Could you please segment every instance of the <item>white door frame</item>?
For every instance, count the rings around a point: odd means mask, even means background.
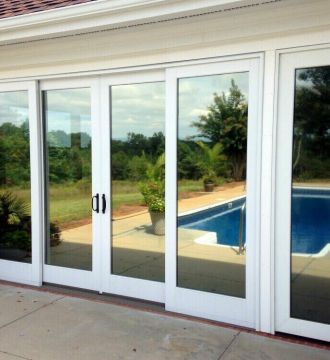
[[[0,83],[0,92],[28,91],[29,121],[30,147],[30,175],[31,197],[31,217],[32,263],[25,263],[0,259],[0,267],[1,279],[21,283],[38,286],[42,285],[42,247],[41,243],[43,226],[42,215],[41,176],[41,158],[40,131],[41,129],[38,114],[39,105],[38,86],[37,81],[28,81],[30,82]]]
[[[259,275],[256,270],[258,265],[260,204],[261,144],[261,118],[262,60],[261,56],[252,55],[240,58],[196,65],[185,66],[167,69],[166,74],[166,198],[166,309],[172,311],[248,327],[255,328],[256,324],[256,299],[259,288]],[[179,78],[230,73],[249,72],[249,103],[247,165],[247,210],[246,231],[247,237],[246,274],[246,298],[244,299],[177,287],[177,125],[177,84]]]
[[[292,318],[290,316],[290,302],[291,252],[290,248],[291,244],[291,185],[293,128],[294,106],[295,78],[295,70],[298,68],[304,68],[330,65],[330,48],[322,49],[307,49],[298,52],[280,53],[279,68],[277,124],[275,191],[275,330],[321,340],[330,341],[330,325]]]
[[[43,281],[46,282],[68,286],[83,288],[98,291],[101,287],[101,279],[100,275],[101,265],[99,260],[101,257],[101,249],[100,242],[102,238],[101,219],[101,213],[97,214],[94,210],[92,213],[92,232],[93,236],[92,247],[92,271],[83,270],[45,264],[46,248],[44,242],[43,246],[44,250],[43,267]],[[91,116],[92,138],[92,190],[91,197],[95,194],[100,192],[101,184],[100,172],[101,164],[100,156],[102,149],[101,150],[100,138],[102,131],[100,128],[100,116],[99,112],[100,104],[100,100],[98,95],[99,87],[98,78],[83,78],[77,79],[67,78],[69,79],[51,80],[47,80],[40,82],[40,97],[43,91],[61,89],[91,88]],[[43,224],[45,221],[45,214],[43,211]],[[43,173],[43,184],[44,186],[45,176]],[[43,236],[43,243],[45,240],[45,236]],[[42,119],[43,123],[46,119]],[[46,202],[45,194],[43,194]]]
[[[144,72],[115,74],[111,76],[101,76],[101,101],[102,141],[103,146],[102,151],[104,158],[102,166],[102,181],[100,191],[107,195],[107,208],[105,216],[102,216],[102,226],[103,230],[102,247],[102,279],[101,292],[109,293],[148,300],[163,303],[165,302],[165,286],[163,282],[158,282],[111,274],[111,222],[111,180],[110,176],[111,172],[111,155],[110,151],[111,147],[111,97],[110,88],[114,85],[124,85],[155,82],[163,82],[165,78],[164,70],[158,70]]]

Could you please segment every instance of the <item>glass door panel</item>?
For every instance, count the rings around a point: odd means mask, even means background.
[[[330,324],[330,66],[325,66],[297,69],[295,73],[295,97],[293,131],[293,140],[291,214],[291,317],[311,321]]]
[[[177,250],[178,286],[180,287],[245,298],[245,269],[246,265],[245,226],[246,200],[246,168],[249,78],[248,72],[205,76],[178,79],[178,222]]]
[[[10,92],[0,92],[0,258],[20,262],[31,263],[32,259],[31,216],[31,191],[30,168],[30,149],[29,100],[28,91],[14,91]]]
[[[165,141],[164,131],[165,125],[165,87],[163,82],[147,83],[111,86],[111,178],[112,200],[112,239],[111,243],[112,265],[111,274],[160,282],[164,282],[165,276],[165,243],[164,239],[165,231]]]
[[[85,270],[92,270],[92,219],[91,200],[92,194],[91,165],[91,98],[90,89],[72,89],[48,90],[43,92],[43,96],[45,131],[46,177],[47,221],[46,254],[46,264]]]

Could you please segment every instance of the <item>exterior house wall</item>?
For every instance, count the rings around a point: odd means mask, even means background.
[[[166,63],[219,56],[249,53],[293,47],[326,43],[329,41],[329,19],[330,3],[324,0],[308,1],[289,0],[282,3],[273,3],[249,8],[238,9],[222,13],[218,13],[137,26],[114,30],[42,40],[6,45],[1,46],[0,71],[0,79],[7,79],[21,77],[42,76],[72,73],[86,71],[98,71]]]
[[[330,3],[326,0],[288,0],[263,5],[223,12],[218,12],[175,20],[163,21],[147,24],[66,36],[52,39],[42,39],[30,41],[19,41],[15,44],[1,45],[0,68],[0,81],[4,82],[40,79],[56,77],[62,78],[118,72],[152,68],[164,68],[193,60],[256,53],[260,53],[263,59],[262,130],[262,153],[260,157],[262,173],[260,209],[261,213],[260,230],[261,243],[257,250],[256,279],[258,289],[256,329],[270,333],[275,331],[274,318],[274,259],[275,255],[274,234],[274,174],[276,155],[275,141],[276,137],[276,100],[279,52],[284,51],[293,51],[300,47],[326,46],[330,41]]]

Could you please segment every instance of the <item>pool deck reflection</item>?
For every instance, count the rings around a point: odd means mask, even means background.
[[[194,241],[202,236],[207,232],[189,229],[179,229],[179,252],[180,256],[179,267],[181,281],[180,286],[236,296],[244,296],[245,266],[245,255],[237,255],[237,249],[198,243]],[[116,274],[157,281],[164,281],[164,237],[152,234],[149,214],[145,212],[113,220],[113,268]],[[319,309],[320,317],[329,319],[330,281],[330,252],[323,256],[317,257],[310,255],[305,256],[293,255],[292,262],[293,275],[292,280],[292,294],[298,304],[294,310],[296,317],[309,312],[315,314],[315,309]],[[52,261],[62,266],[91,269],[91,256],[92,250],[90,245],[91,233],[91,224],[61,232],[62,234],[63,242],[58,246],[52,248]],[[180,213],[214,204],[233,198],[244,195],[244,184],[237,184],[235,186],[198,197],[180,200],[179,205]],[[300,297],[304,301],[299,301]]]

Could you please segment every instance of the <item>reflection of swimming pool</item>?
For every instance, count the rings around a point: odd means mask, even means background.
[[[297,188],[293,190],[292,209],[292,253],[317,254],[330,242],[330,190],[322,190],[302,188]],[[178,225],[184,228],[202,230],[216,233],[217,237],[217,243],[223,245],[238,246],[239,238],[240,209],[245,201],[245,197],[215,207],[179,217]]]
[[[330,241],[330,190],[322,190],[302,188],[300,189],[296,188],[293,192],[292,209],[292,253],[306,253],[315,254],[320,252]]]
[[[215,232],[217,236],[217,243],[223,245],[238,246],[239,241],[240,209],[245,201],[245,197],[240,199],[228,202],[215,207],[179,217],[179,226],[184,228]]]

